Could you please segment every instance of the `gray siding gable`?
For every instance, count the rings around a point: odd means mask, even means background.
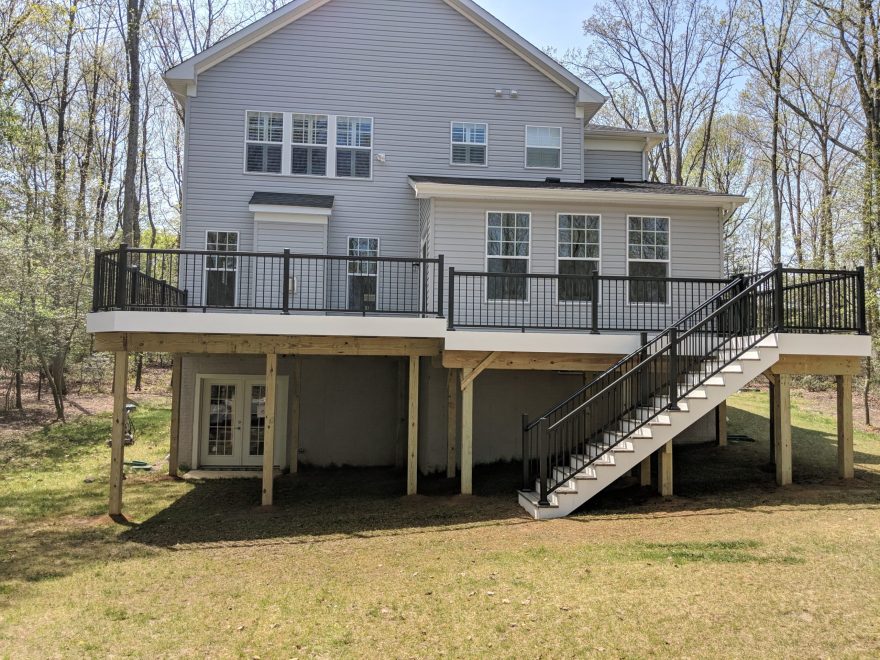
[[[203,248],[206,229],[233,229],[240,232],[242,249],[254,247],[253,216],[247,205],[254,191],[335,196],[334,210],[329,223],[328,250],[336,254],[345,253],[347,236],[380,236],[384,256],[417,256],[419,247],[419,208],[406,178],[412,174],[540,179],[551,176],[567,181],[582,181],[583,121],[576,116],[576,100],[572,95],[441,0],[334,0],[198,75],[198,95],[188,99],[184,247]],[[261,110],[367,116],[374,117],[374,154],[386,154],[386,163],[373,162],[373,180],[346,180],[243,173],[245,118],[246,110]],[[489,164],[485,168],[450,166],[450,121],[483,121],[489,126]],[[561,170],[531,170],[524,167],[525,125],[560,126],[563,130],[563,166]],[[495,89],[517,89],[520,98],[495,97]]]
[[[640,152],[628,151],[598,150],[587,149],[584,153],[584,178],[590,180],[608,180],[612,178],[622,178],[628,181],[642,181],[644,177],[643,164],[644,154]]]

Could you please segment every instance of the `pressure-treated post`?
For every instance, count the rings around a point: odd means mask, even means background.
[[[668,441],[660,450],[658,454],[658,471],[659,491],[661,496],[668,497],[673,496],[673,448],[672,441]]]
[[[290,261],[291,253],[290,249],[284,249],[283,254],[282,309],[283,315],[288,315],[290,312],[290,296],[291,292],[290,281]]]
[[[723,447],[727,446],[728,442],[727,415],[727,402],[725,401],[717,406],[716,411],[716,439],[719,447]]]
[[[264,446],[262,480],[262,506],[269,506],[273,505],[274,473],[274,455],[276,427],[277,372],[278,362],[278,355],[270,352],[266,357],[266,375],[264,413]]]
[[[418,464],[419,403],[419,355],[411,355],[409,359],[408,400],[408,432],[407,455],[407,495],[413,495],[417,494]]]
[[[117,262],[115,308],[122,310],[126,307],[127,278],[128,268],[128,245],[124,243],[119,246],[117,254]]]
[[[791,375],[780,374],[776,383],[776,395],[774,399],[774,453],[777,484],[781,486],[791,485],[792,481],[792,452],[791,407],[790,391]]]
[[[169,463],[169,476],[174,477],[178,477],[179,467],[179,447],[181,404],[182,354],[174,354],[172,358],[172,365],[171,388],[172,392],[171,411],[170,440]]]
[[[529,436],[528,427],[529,423],[527,414],[523,413],[521,417],[522,439],[521,455],[522,457],[522,486],[523,490],[531,490],[533,486],[531,483],[530,468],[530,459]]]
[[[669,365],[669,410],[676,411],[680,410],[678,403],[678,398],[679,394],[678,389],[678,330],[673,328],[669,333],[669,353],[668,357]]]
[[[852,389],[852,375],[842,375],[837,377],[837,419],[838,441],[838,468],[840,479],[852,479],[854,475],[853,422]]]
[[[474,382],[470,381],[462,390],[461,417],[461,456],[460,460],[461,478],[461,494],[470,495],[473,491],[473,424],[474,402]],[[474,369],[464,368],[461,373],[463,383]]]
[[[447,478],[453,479],[456,476],[458,436],[458,401],[459,393],[458,374],[456,369],[448,369],[447,378]]]
[[[128,351],[120,351],[115,353],[115,358],[113,388],[113,414],[111,436],[111,451],[109,512],[110,516],[120,516],[122,511],[122,500],[124,456],[124,442],[127,395],[128,367]]]

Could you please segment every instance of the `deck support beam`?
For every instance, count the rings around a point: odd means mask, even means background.
[[[268,353],[266,357],[266,391],[264,409],[264,445],[262,479],[262,506],[269,506],[273,505],[274,473],[274,464],[276,424],[277,377],[278,359],[277,353]]]
[[[791,417],[791,399],[790,395],[791,375],[781,374],[774,377],[772,406],[773,414],[773,454],[776,470],[776,480],[779,487],[792,484],[792,440]]]
[[[113,392],[114,399],[111,438],[111,453],[109,511],[110,516],[119,516],[122,512],[122,496],[123,484],[125,419],[126,415],[125,407],[128,399],[128,378],[129,356],[128,351],[120,351],[115,353]]]
[[[458,399],[460,392],[458,384],[458,374],[456,369],[449,369],[447,373],[447,478],[454,478],[456,475],[458,428]]]
[[[651,467],[651,457],[647,456],[639,465],[639,471],[640,485],[643,487],[647,487],[651,486],[652,480]]]
[[[837,375],[837,414],[838,468],[840,479],[854,479],[853,421],[852,386],[852,375]]]
[[[181,354],[174,354],[172,358],[172,365],[171,388],[172,392],[169,461],[169,476],[174,477],[179,477],[179,446],[180,430],[182,363],[183,358]]]
[[[727,401],[720,403],[716,410],[716,436],[718,447],[726,447],[728,443],[727,414]]]
[[[660,495],[664,497],[669,497],[673,495],[673,446],[671,440],[662,447],[658,453],[658,487]]]
[[[418,469],[419,403],[419,356],[413,354],[409,359],[408,400],[408,412],[407,423],[408,427],[407,458],[407,495],[415,495],[417,491]]]
[[[462,371],[462,383],[468,382],[466,387],[462,389],[461,413],[462,417],[461,442],[461,495],[471,495],[473,491],[473,419],[474,397],[474,381],[468,378],[473,370],[465,367]]]

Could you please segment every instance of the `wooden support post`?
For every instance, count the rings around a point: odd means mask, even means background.
[[[404,466],[406,451],[405,439],[407,435],[407,388],[408,366],[408,357],[397,359],[397,377],[396,381],[397,387],[396,406],[397,422],[395,434],[394,462],[395,468],[401,468]]]
[[[264,411],[265,418],[264,423],[264,446],[262,484],[262,506],[269,506],[273,505],[275,436],[276,432],[276,401],[278,356],[274,352],[266,355],[266,383]]]
[[[126,351],[115,352],[115,359],[113,389],[114,400],[111,439],[110,493],[109,498],[109,515],[118,517],[122,512],[122,500],[124,456],[125,406],[127,402],[128,384],[128,365],[129,357]]]
[[[673,446],[671,440],[658,452],[658,468],[659,492],[661,496],[668,497],[673,495]]]
[[[720,404],[716,409],[716,433],[717,443],[719,447],[726,447],[728,443],[727,414],[727,405],[726,401]]]
[[[172,399],[170,435],[169,466],[169,476],[173,477],[177,477],[179,473],[179,446],[180,428],[182,364],[183,357],[179,354],[174,354],[172,360],[172,374],[171,381]]]
[[[474,397],[474,381],[470,380],[468,386],[462,391],[461,418],[461,494],[470,496],[473,492],[472,472],[473,468],[473,419]],[[462,370],[462,382],[466,381],[472,370],[466,368]]]
[[[418,462],[419,408],[419,357],[414,355],[409,357],[408,402],[408,431],[407,454],[407,495],[413,495],[417,494]]]
[[[838,440],[838,468],[840,479],[852,479],[854,475],[853,422],[852,387],[852,375],[847,375],[837,376],[837,418]]]
[[[458,419],[458,398],[459,394],[458,381],[458,375],[456,369],[449,369],[447,373],[447,478],[454,478],[456,475],[457,451]]]
[[[652,481],[651,466],[651,457],[647,456],[640,464],[639,469],[640,485],[643,487],[649,487]]]
[[[298,459],[301,442],[300,434],[301,416],[302,369],[302,363],[300,357],[293,357],[293,384],[291,418],[290,449],[290,455],[289,459],[290,467],[290,472],[294,474],[298,472]]]
[[[775,467],[776,427],[776,413],[777,405],[776,401],[778,390],[778,382],[779,378],[777,375],[769,374],[767,375],[769,386],[769,451],[770,465]]]
[[[790,394],[791,375],[779,375],[774,388],[776,390],[773,409],[774,425],[774,454],[776,469],[776,479],[779,486],[791,485],[792,481],[792,446],[791,423]]]

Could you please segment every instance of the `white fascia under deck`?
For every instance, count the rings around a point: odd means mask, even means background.
[[[160,334],[310,336],[339,337],[375,337],[443,340],[443,348],[450,351],[548,353],[626,355],[640,347],[640,333],[599,334],[541,331],[448,330],[446,319],[428,318],[344,315],[281,315],[233,313],[114,311],[88,314],[87,329],[89,333],[153,333]],[[851,335],[781,334],[777,336],[780,355],[804,355],[866,357],[872,353],[870,336]]]

